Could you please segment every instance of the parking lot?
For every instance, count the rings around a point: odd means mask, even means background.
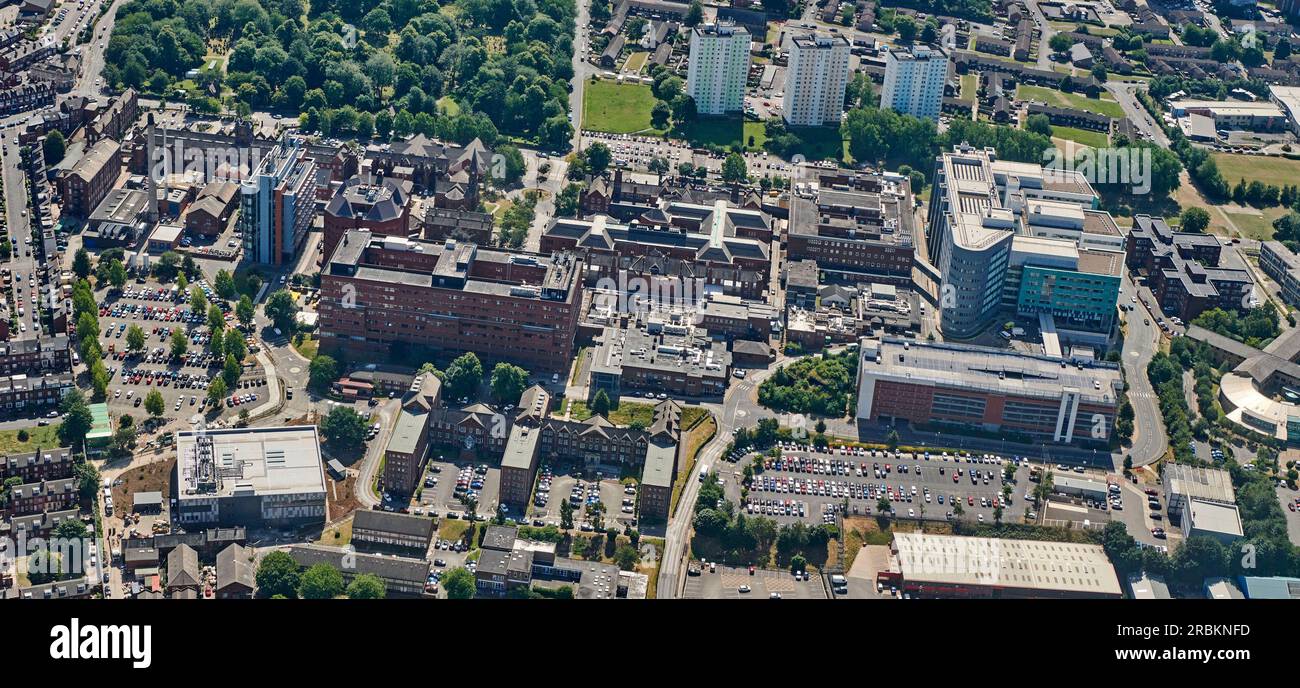
[[[683,595],[687,599],[756,599],[765,600],[777,598],[786,599],[828,599],[826,588],[820,576],[800,577],[807,579],[796,580],[794,575],[788,571],[755,569],[751,575],[749,569],[721,566],[711,567],[705,564],[698,575],[688,575]]]
[[[1283,512],[1287,523],[1287,530],[1289,538],[1293,544],[1300,546],[1300,503],[1296,500],[1300,500],[1300,491],[1292,490],[1286,487],[1277,487],[1279,501],[1282,505]]]
[[[565,474],[552,474],[548,466],[539,471],[538,485],[528,511],[528,519],[548,524],[561,522],[561,508],[566,499],[573,507],[573,521],[579,529],[583,530],[587,505],[600,501],[605,507],[604,526],[635,524],[636,487],[613,479],[587,480],[575,475]]]
[[[427,513],[442,515],[452,512],[462,514],[467,513],[467,507],[461,500],[461,496],[474,497],[477,501],[477,513],[486,516],[494,515],[498,499],[500,480],[500,467],[490,467],[486,464],[438,458],[429,462],[424,477],[417,508]]]
[[[992,522],[995,506],[1002,504],[1004,522],[1022,522],[1026,503],[1024,494],[1033,488],[1028,479],[1028,460],[1020,459],[1010,499],[1003,496],[1002,469],[1007,459],[987,456],[914,455],[848,448],[819,451],[805,445],[785,444],[778,459],[763,457],[764,470],[757,471],[746,502],[741,503],[739,482],[745,463],[759,459],[753,454],[737,465],[724,484],[728,497],[742,506],[746,514],[765,515],[782,524],[798,521],[814,524],[834,521],[834,513],[848,501],[848,515],[875,515],[880,497],[889,498],[895,516],[939,520],[955,518],[953,502],[961,503],[961,518]]]
[[[599,141],[610,148],[613,167],[623,167],[640,172],[649,172],[649,162],[655,158],[662,158],[668,161],[671,174],[675,174],[681,163],[689,163],[695,167],[706,167],[712,175],[720,174],[726,154],[711,154],[706,151],[694,149],[685,143],[668,141],[663,138],[587,131],[582,134],[584,147]],[[795,165],[765,151],[748,151],[743,154],[750,174],[757,176],[779,176],[792,177],[796,170]]]
[[[109,375],[108,403],[118,411],[144,415],[143,398],[155,388],[163,395],[166,411],[163,418],[183,418],[198,412],[208,411],[207,390],[210,384],[221,372],[222,361],[208,354],[207,347],[211,335],[205,317],[192,313],[187,302],[178,302],[170,291],[147,285],[132,285],[119,295],[102,297],[99,318],[101,329],[100,341]],[[242,375],[235,387],[229,390],[219,412],[233,417],[244,407],[252,408],[267,398],[266,378],[260,374]],[[186,334],[188,347],[185,355],[178,358],[171,356],[170,339],[174,328]],[[145,345],[141,352],[128,352],[128,333],[133,324],[145,333]]]

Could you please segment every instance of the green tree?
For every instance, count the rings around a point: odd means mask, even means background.
[[[54,533],[55,537],[65,540],[80,540],[88,537],[89,531],[86,525],[78,519],[66,519],[55,526]]]
[[[733,152],[728,155],[723,164],[721,174],[723,180],[733,184],[738,184],[746,181],[748,176],[746,164],[744,158],[738,153]]]
[[[233,388],[238,381],[242,374],[242,367],[232,354],[227,353],[223,366],[222,376],[228,387]]]
[[[700,0],[692,0],[689,6],[684,20],[684,24],[689,27],[693,27],[699,24],[704,19],[703,10],[703,6]]]
[[[208,307],[208,302],[202,289],[197,285],[193,285],[190,290],[189,299],[190,297],[190,306],[193,312],[197,314],[206,314]]]
[[[252,325],[255,314],[255,308],[249,296],[243,294],[236,306],[236,316],[242,326],[246,328]]]
[[[901,441],[901,438],[897,430],[891,428],[891,429],[886,438],[887,445],[890,452],[896,452]]]
[[[221,376],[213,379],[208,388],[207,397],[208,401],[214,408],[219,406],[226,396],[228,389],[225,381]]]
[[[506,403],[517,403],[526,387],[528,380],[528,372],[520,367],[503,362],[497,364],[493,369],[490,380],[490,384],[494,395],[498,401]]]
[[[476,587],[474,577],[468,570],[462,567],[455,567],[444,574],[441,581],[449,599],[463,600],[470,599],[474,597]]]
[[[225,330],[225,324],[224,315],[221,310],[217,305],[213,304],[208,307],[207,314],[207,324],[214,337],[218,336]]]
[[[607,417],[611,409],[611,401],[604,389],[599,389],[593,398],[590,409],[594,414]]]
[[[128,327],[126,334],[126,341],[128,350],[137,352],[143,350],[145,346],[145,335],[142,329],[137,324],[133,324]]]
[[[1052,129],[1049,118],[1043,114],[1035,114],[1027,116],[1025,122],[1024,130],[1050,137],[1052,134]]]
[[[276,327],[288,333],[292,328],[298,307],[289,291],[285,289],[280,289],[271,294],[264,306],[264,312],[268,318],[272,320]]]
[[[1069,50],[1073,44],[1073,40],[1068,34],[1062,33],[1055,33],[1049,41],[1049,46],[1054,53],[1063,53]]]
[[[116,290],[121,290],[127,280],[127,274],[123,263],[119,260],[115,258],[109,263],[108,280],[111,286]]]
[[[475,397],[483,377],[483,367],[477,356],[471,351],[456,358],[448,367],[445,372],[445,381],[452,398]]]
[[[66,445],[79,446],[93,425],[93,415],[90,411],[85,398],[81,391],[74,388],[64,395],[60,403],[60,410],[63,416],[57,432],[61,441]]]
[[[353,408],[345,406],[336,406],[320,421],[320,430],[330,444],[342,450],[357,450],[363,445],[368,428],[366,419],[356,412]]]
[[[89,254],[83,247],[74,253],[73,270],[74,274],[80,279],[85,279],[89,277],[92,269],[91,259]]]
[[[640,554],[638,550],[629,544],[623,544],[617,548],[614,554],[614,562],[621,570],[628,571],[634,571],[640,561]]]
[[[301,576],[300,567],[287,552],[276,550],[267,554],[260,562],[255,577],[258,596],[262,598],[270,598],[278,596],[291,599],[296,598]]]
[[[329,564],[320,563],[312,566],[301,574],[298,588],[299,596],[303,599],[332,599],[344,593],[344,584],[341,572]]]
[[[229,270],[222,269],[217,272],[214,281],[214,288],[216,292],[221,298],[229,300],[235,297],[237,291],[234,279]]]
[[[383,599],[387,596],[386,585],[383,580],[373,574],[358,574],[347,587],[346,594],[349,599]]]
[[[60,162],[64,157],[66,153],[66,142],[62,133],[57,130],[52,130],[46,136],[42,145],[46,165],[52,166]]]
[[[319,392],[323,393],[329,390],[331,386],[338,378],[340,373],[336,360],[331,356],[320,354],[315,357],[309,365],[309,385]]]
[[[101,401],[105,399],[109,380],[109,376],[102,359],[96,358],[90,366],[90,373],[93,389],[95,399]]]
[[[188,347],[188,340],[183,331],[178,327],[171,330],[170,341],[170,353],[173,358],[180,358],[186,354]]]
[[[233,356],[238,361],[242,362],[248,353],[248,348],[243,336],[238,330],[227,330],[222,348],[223,351]]]
[[[147,393],[144,403],[145,410],[153,417],[157,418],[162,416],[165,411],[165,402],[160,392],[156,389],[152,389]]]
[[[1193,206],[1189,206],[1183,210],[1180,216],[1180,230],[1190,232],[1203,232],[1208,228],[1211,219],[1209,213],[1205,209]]]

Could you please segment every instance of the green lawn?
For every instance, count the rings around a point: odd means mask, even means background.
[[[1248,182],[1258,180],[1266,184],[1279,184],[1290,183],[1300,176],[1300,161],[1279,157],[1213,153],[1212,155],[1224,179],[1230,186],[1236,184],[1238,180],[1243,178]]]
[[[1065,93],[1056,89],[1029,85],[1019,85],[1017,91],[1016,97],[1021,100],[1031,100],[1061,107],[1067,107],[1105,115],[1116,118],[1121,118],[1125,116],[1122,107],[1105,93],[1098,99],[1090,99],[1081,94]]]
[[[1095,148],[1102,148],[1108,145],[1108,137],[1106,133],[1070,127],[1060,126],[1052,126],[1053,136],[1059,138],[1071,141],[1087,146]]]
[[[625,72],[639,73],[645,65],[650,53],[645,51],[639,51],[631,54],[626,61],[624,67]]]
[[[978,89],[978,75],[975,73],[969,73],[961,76],[960,82],[961,86],[960,96],[965,99],[975,99]]]
[[[34,426],[29,428],[0,431],[0,454],[14,454],[32,452],[38,447],[47,448],[60,446],[57,432],[58,424],[53,424],[46,426]],[[24,430],[30,435],[25,442],[19,440],[18,433]]]
[[[448,96],[444,96],[437,101],[437,107],[442,114],[453,117],[459,114],[461,109],[454,99]]]
[[[715,145],[725,148],[740,145],[748,150],[761,151],[766,140],[766,129],[762,122],[748,121],[741,117],[702,117],[695,122],[674,130],[671,136],[683,138],[695,147],[704,147],[710,145]],[[752,136],[753,144],[749,143]]]
[[[1244,213],[1228,212],[1225,208],[1225,213],[1233,223],[1247,238],[1265,241],[1272,239],[1274,231],[1272,222],[1288,212],[1287,208],[1281,207],[1261,208],[1257,213],[1250,212]],[[1212,225],[1223,224],[1217,214],[1211,211]]]
[[[587,129],[611,133],[645,133],[659,136],[664,132],[651,128],[651,111],[656,101],[648,84],[621,83],[601,80],[594,83],[589,83],[585,86],[582,125]]]
[[[655,403],[623,402],[616,408],[611,410],[607,417],[612,423],[622,426],[630,425],[634,421],[639,421],[647,428],[652,422]],[[682,427],[688,428],[699,421],[703,416],[708,415],[708,410],[698,406],[684,406],[682,416]],[[585,402],[578,400],[573,400],[570,405],[570,412],[572,420],[583,421],[588,419],[594,414]]]

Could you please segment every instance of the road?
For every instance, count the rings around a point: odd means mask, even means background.
[[[1053,70],[1052,53],[1049,43],[1057,31],[1053,29],[1039,6],[1036,0],[1026,0],[1034,21],[1039,31],[1038,68],[1048,70]]]
[[[1139,131],[1162,148],[1168,148],[1170,143],[1162,125],[1157,123],[1138,100],[1135,94],[1135,90],[1140,87],[1136,84],[1119,81],[1107,81],[1105,86],[1124,111],[1129,120],[1133,122]]]
[[[1132,455],[1136,467],[1149,465],[1164,455],[1168,445],[1168,440],[1158,406],[1158,402],[1146,375],[1146,368],[1158,346],[1160,337],[1155,315],[1149,312],[1143,302],[1153,303],[1148,291],[1136,305],[1129,298],[1139,292],[1129,275],[1125,274],[1123,282],[1124,295],[1120,300],[1135,306],[1136,310],[1129,312],[1122,358],[1125,377],[1129,384],[1129,400],[1135,412],[1133,442],[1127,453]]]
[[[578,0],[575,25],[577,28],[574,43],[572,86],[569,101],[573,127],[572,147],[575,151],[579,149],[581,137],[584,86],[596,69],[585,59],[588,49],[588,39],[587,28],[590,23],[589,11],[591,0]]]

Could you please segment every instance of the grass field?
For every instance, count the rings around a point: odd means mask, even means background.
[[[32,452],[38,447],[60,447],[57,432],[58,424],[52,424],[47,426],[37,426],[28,428],[0,431],[0,454],[12,454]],[[24,430],[28,433],[28,438],[25,442],[18,439],[18,433]]]
[[[767,138],[764,123],[748,121],[741,117],[703,117],[683,128],[675,129],[671,135],[687,140],[692,146],[701,147],[712,145],[728,148],[739,145],[748,150],[761,151]],[[752,136],[753,144],[749,143]]]
[[[1101,148],[1107,146],[1109,142],[1107,134],[1099,132],[1070,127],[1060,126],[1052,126],[1052,132],[1054,137],[1064,139],[1094,148]]]
[[[607,417],[612,423],[622,426],[629,425],[635,421],[639,421],[643,426],[647,427],[653,422],[653,412],[655,403],[628,402],[624,401],[616,408],[611,410]],[[687,406],[682,409],[682,427],[689,428],[709,412],[703,408],[696,406]],[[570,404],[570,418],[577,421],[584,421],[595,415],[584,401],[574,400]]]
[[[1246,238],[1264,241],[1272,240],[1274,231],[1272,222],[1288,212],[1288,208],[1280,207],[1259,209],[1247,209],[1249,212],[1230,212],[1227,208],[1223,209],[1226,215]],[[1212,211],[1212,224],[1222,224],[1220,218]]]
[[[444,96],[437,101],[437,105],[439,112],[447,116],[455,116],[459,114],[461,110],[460,106],[450,96]]]
[[[625,72],[639,73],[645,65],[650,53],[645,51],[639,51],[631,54],[626,61],[624,67]]]
[[[650,118],[655,99],[648,84],[626,84],[603,80],[585,86],[582,125],[587,129],[611,133],[644,133],[660,135],[664,132],[652,128]]]
[[[1116,118],[1121,118],[1125,116],[1122,107],[1107,95],[1103,93],[1102,97],[1098,99],[1091,99],[1081,94],[1065,93],[1056,89],[1026,85],[1019,85],[1017,91],[1017,98],[1023,100],[1030,100],[1043,102],[1049,105],[1072,108],[1105,115]]]
[[[1236,184],[1238,180],[1243,178],[1248,182],[1258,180],[1266,184],[1282,184],[1291,183],[1300,176],[1300,161],[1280,157],[1239,155],[1235,154],[1213,153],[1212,157],[1215,161],[1224,179],[1230,186]]]
[[[975,98],[978,90],[978,75],[975,73],[969,73],[961,76],[960,82],[961,86],[960,96],[965,99],[971,99]]]

